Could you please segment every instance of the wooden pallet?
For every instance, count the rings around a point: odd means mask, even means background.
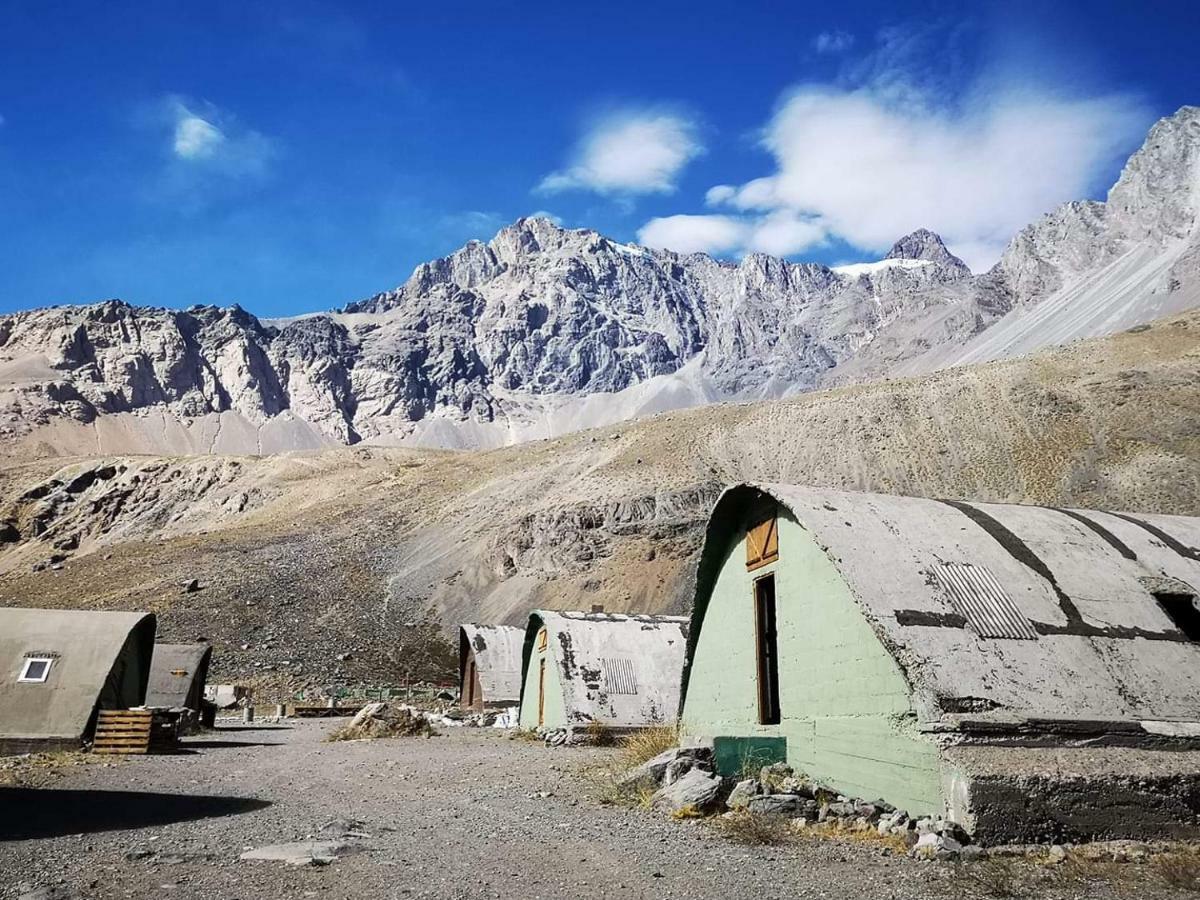
[[[98,714],[92,751],[99,754],[130,754],[169,753],[176,749],[177,737],[176,733],[177,723],[172,717],[156,710],[101,710]]]

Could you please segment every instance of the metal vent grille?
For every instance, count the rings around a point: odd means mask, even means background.
[[[637,678],[632,660],[627,658],[603,658],[602,663],[606,689],[609,694],[637,695],[638,691]]]
[[[956,563],[937,564],[933,570],[934,576],[948,597],[953,607],[982,638],[1037,639],[1037,634],[1032,625],[1019,610],[987,567]]]

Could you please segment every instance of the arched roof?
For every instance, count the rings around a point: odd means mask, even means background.
[[[687,617],[535,610],[531,612],[525,636],[521,670],[527,672],[536,636],[543,626],[548,630],[548,647],[557,663],[567,721],[582,724],[595,721],[622,728],[674,721],[679,705],[679,689],[689,621]]]
[[[922,722],[948,724],[960,719],[1200,722],[1200,648],[1178,629],[1151,592],[1195,593],[1200,586],[1200,519],[855,493],[781,484],[743,484],[725,491],[711,514],[700,562],[688,658],[693,655],[715,578],[752,505],[772,497],[808,532],[836,567],[866,619],[907,676]]]
[[[207,641],[187,644],[155,643],[150,677],[146,692],[145,705],[149,707],[182,708],[198,709],[211,660],[212,646]]]
[[[485,703],[492,704],[510,702],[516,705],[520,699],[522,671],[522,650],[525,630],[516,626],[464,624],[459,628],[459,668],[460,690],[465,690],[466,686],[462,683],[468,651],[474,653],[477,671]]]
[[[97,611],[0,608],[0,739],[41,738],[78,739],[86,733],[92,713],[103,692],[124,707],[135,706],[143,703],[151,662],[156,621],[153,614]],[[18,681],[25,657],[44,655],[54,659],[45,684],[26,684]]]

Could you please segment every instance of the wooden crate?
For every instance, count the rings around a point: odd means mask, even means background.
[[[99,710],[92,751],[101,754],[140,754],[173,752],[177,745],[177,721],[162,710]]]

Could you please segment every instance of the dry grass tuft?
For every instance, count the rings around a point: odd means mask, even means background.
[[[868,845],[889,850],[898,855],[905,855],[910,847],[903,837],[896,835],[880,835],[875,828],[859,829],[836,820],[808,826],[800,832],[804,836],[816,839],[836,840],[851,843]]]
[[[616,746],[618,742],[617,737],[611,728],[603,723],[596,721],[591,721],[585,726],[584,733],[585,740],[590,746],[601,747],[609,747]]]
[[[639,730],[625,737],[620,743],[620,763],[627,769],[631,769],[679,745],[679,731],[677,726],[655,726]]]
[[[1155,876],[1166,886],[1195,893],[1200,893],[1200,847],[1187,847],[1157,855],[1152,859],[1150,867]]]
[[[67,769],[98,762],[115,763],[122,760],[118,758],[94,756],[80,751],[51,751],[0,759],[0,786],[25,787],[35,787],[43,785],[65,774]]]
[[[785,816],[755,814],[744,810],[740,810],[713,819],[714,826],[727,839],[736,843],[748,845],[781,845],[795,841],[797,836],[789,820]]]
[[[1023,860],[1012,858],[994,858],[956,864],[955,872],[958,880],[968,887],[969,894],[975,896],[979,895],[997,898],[1016,898],[1025,896],[1030,893],[1035,886],[1031,878],[1029,865]]]
[[[672,811],[671,815],[674,820],[683,820],[705,818],[707,814],[693,805],[689,804]]]
[[[602,805],[618,807],[648,809],[658,786],[650,781],[627,782],[622,780],[623,773],[606,766],[581,768],[579,772],[593,786],[595,799]]]
[[[538,734],[536,729],[530,728],[526,729],[516,728],[510,734],[508,739],[529,742],[539,743],[543,740]]]

